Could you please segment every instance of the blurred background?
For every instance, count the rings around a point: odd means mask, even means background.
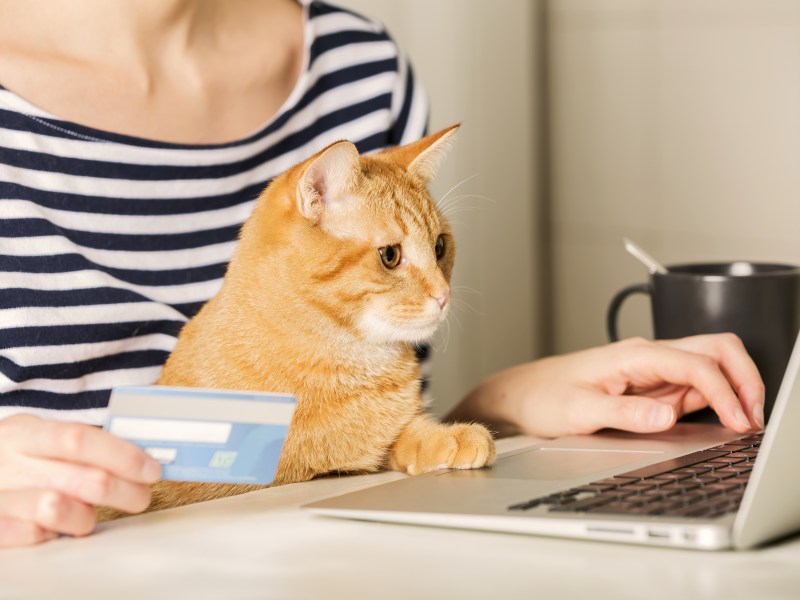
[[[665,264],[736,259],[800,263],[800,0],[338,0],[339,4],[383,22],[409,58],[431,101],[431,132],[458,121],[464,123],[453,150],[432,189],[435,198],[456,199],[459,210],[453,214],[457,251],[452,315],[436,340],[432,387],[435,413],[443,414],[484,377],[496,370],[548,354],[577,350],[606,342],[605,313],[610,297],[622,286],[647,281],[647,270],[624,251],[622,237],[630,237]],[[636,295],[624,305],[620,335],[651,335],[648,298]]]

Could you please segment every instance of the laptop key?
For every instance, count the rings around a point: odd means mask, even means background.
[[[727,475],[733,477],[741,476],[742,474],[751,472],[753,467],[741,467],[733,466],[721,469],[716,472],[720,475]]]
[[[593,482],[593,485],[606,485],[615,487],[619,487],[634,483],[639,481],[639,478],[636,477],[618,476],[613,477]]]
[[[676,473],[683,474],[687,474],[692,476],[696,476],[707,473],[713,470],[712,468],[704,467],[702,466],[703,462],[701,464],[689,467],[685,467],[677,470]]]
[[[727,483],[733,486],[737,487],[742,488],[747,485],[749,481],[749,477],[745,476],[739,476],[724,480]]]
[[[630,514],[634,511],[645,508],[641,503],[615,502],[609,504],[588,508],[586,512],[592,513],[613,514]]]
[[[542,504],[538,499],[531,500],[512,505],[508,507],[508,510],[528,510],[536,507]]]
[[[728,455],[728,458],[735,459],[740,459],[747,462],[753,459],[756,455],[755,453],[743,452],[735,452]]]
[[[736,442],[733,442],[721,445],[712,448],[712,450],[717,450],[727,452],[736,452],[741,450],[744,448],[753,446],[751,443],[745,442],[740,443]]]
[[[654,476],[654,479],[667,481],[666,480],[678,482],[684,480],[693,478],[695,476],[692,474],[683,474],[678,471],[672,471],[674,472],[664,473]]]
[[[669,516],[684,517],[705,517],[714,512],[708,507],[696,505],[691,505],[683,508],[676,509],[667,513]]]
[[[635,483],[625,486],[625,491],[632,491],[638,494],[643,494],[658,489],[658,484],[654,482],[641,482]]]
[[[710,497],[714,496],[721,495],[728,493],[734,488],[726,484],[710,484],[702,488],[703,493]]]
[[[620,476],[628,477],[647,478],[666,473],[678,469],[691,466],[725,456],[728,452],[712,450],[704,450],[671,459],[645,467],[624,473]]]
[[[588,498],[565,505],[561,506],[554,506],[550,508],[551,511],[556,512],[583,512],[591,508],[610,503],[614,501],[612,498],[594,497],[592,498]]]
[[[763,439],[763,433],[761,433],[738,440],[739,443],[746,443],[754,445],[760,445]]]
[[[592,483],[575,488],[580,492],[584,492],[597,493],[616,488],[616,485],[600,484],[596,483]]]
[[[683,503],[670,502],[667,501],[663,502],[658,502],[647,505],[648,510],[647,514],[656,516],[660,516],[666,514],[670,511],[683,507]]]
[[[722,479],[713,474],[709,474],[707,475],[700,476],[696,479],[704,486],[720,482]]]

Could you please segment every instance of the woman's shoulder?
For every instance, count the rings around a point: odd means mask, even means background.
[[[362,45],[358,48],[368,56],[372,52],[390,53],[395,56],[400,53],[397,46],[384,25],[379,21],[345,7],[322,1],[312,0],[307,3],[309,32],[313,40],[313,48],[319,53],[357,44]]]
[[[319,0],[301,0],[300,3],[308,7],[309,15],[310,19],[321,19],[327,17],[329,21],[335,20],[344,25],[350,25],[358,30],[369,31],[378,34],[386,35],[386,29],[382,23],[375,19],[371,18],[366,15],[335,3]]]

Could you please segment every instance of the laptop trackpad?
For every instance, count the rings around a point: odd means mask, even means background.
[[[652,460],[662,454],[662,452],[644,451],[595,450],[579,449],[541,448],[518,454],[497,461],[496,465],[490,469],[482,470],[486,475],[493,478],[553,480],[572,479],[648,459]],[[482,471],[471,471],[476,474]],[[461,471],[462,474],[470,471]]]

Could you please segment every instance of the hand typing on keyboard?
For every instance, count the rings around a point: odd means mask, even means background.
[[[493,375],[472,392],[448,417],[459,420],[478,418],[502,434],[523,433],[546,437],[592,433],[606,427],[643,433],[663,431],[672,427],[681,416],[708,406],[715,410],[723,425],[742,433],[758,431],[764,427],[764,386],[757,369],[738,337],[731,334],[713,334],[670,340],[653,341],[634,338],[592,349],[543,359],[511,368]]]

